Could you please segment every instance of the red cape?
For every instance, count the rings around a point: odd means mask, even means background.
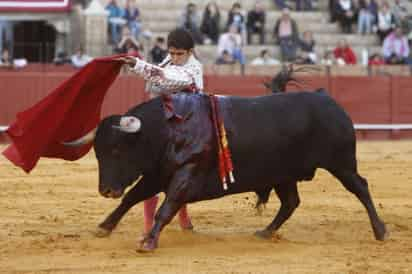
[[[87,153],[93,144],[86,145],[76,148],[63,146],[62,141],[70,141],[78,138],[97,126],[100,120],[101,108],[105,94],[119,73],[122,63],[114,59],[120,56],[113,56],[95,59],[70,78],[64,82],[46,97],[30,108],[17,114],[16,120],[6,132],[13,142],[2,152],[5,157],[28,173],[34,168],[40,157],[50,157],[68,160],[77,160]]]

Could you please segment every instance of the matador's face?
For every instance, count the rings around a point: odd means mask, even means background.
[[[171,57],[171,63],[174,65],[178,65],[180,66],[186,64],[189,58],[192,54],[193,50],[192,49],[188,50],[184,49],[179,49],[174,47],[170,47],[168,50],[169,53]]]

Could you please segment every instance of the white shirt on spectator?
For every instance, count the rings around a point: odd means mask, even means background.
[[[398,57],[400,57],[405,58],[409,56],[410,50],[408,43],[408,42],[405,36],[399,37],[397,37],[394,33],[390,33],[385,39],[383,43],[383,49],[382,47],[383,55],[386,59],[387,58],[394,54]]]
[[[234,50],[241,47],[242,39],[240,34],[236,34],[227,32],[229,33],[223,33],[220,37],[218,43],[218,55],[221,56],[224,50],[225,52],[225,50],[231,55],[233,55]]]
[[[267,58],[257,57],[251,61],[251,65],[255,65],[253,66],[260,65],[277,65],[281,63],[277,60],[273,58]]]
[[[180,66],[172,64],[170,55],[169,54],[159,66],[154,65],[138,58],[136,58],[136,66],[130,70],[142,76],[147,81],[146,86],[146,91],[159,94],[167,94],[180,91],[187,88],[193,88],[198,91],[203,91],[203,71],[202,64],[192,55],[190,56],[185,64]]]
[[[392,26],[392,15],[390,12],[382,13],[384,12],[379,12],[378,15],[378,29],[384,31],[390,29]]]

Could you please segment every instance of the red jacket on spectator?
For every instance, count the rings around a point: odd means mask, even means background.
[[[338,47],[334,49],[334,55],[336,59],[341,58],[345,61],[346,64],[351,64],[353,65],[357,63],[357,60],[355,55],[353,51],[350,47]]]

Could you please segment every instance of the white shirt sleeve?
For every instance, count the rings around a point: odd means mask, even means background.
[[[146,62],[136,57],[136,65],[131,70],[135,73],[143,77],[147,82],[147,89],[149,92],[166,94],[182,90],[182,89],[189,88],[193,85],[195,85],[196,89],[203,89],[203,75],[201,66],[190,63],[184,66],[168,65],[164,67],[157,66]]]

